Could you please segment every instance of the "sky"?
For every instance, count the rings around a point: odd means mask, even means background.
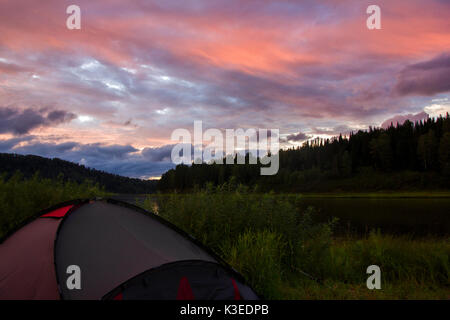
[[[157,177],[174,165],[169,161],[172,148],[171,133],[178,128],[193,130],[194,120],[202,120],[204,128],[232,129],[243,128],[279,129],[283,148],[300,145],[308,139],[332,136],[408,120],[419,120],[450,112],[450,0],[310,0],[300,1],[264,0],[184,1],[54,0],[40,1],[0,0],[0,151],[60,158],[98,169],[127,176],[145,178]],[[66,8],[74,3],[81,8],[81,30],[68,30]],[[381,30],[369,30],[366,25],[368,5],[377,4],[381,10]]]

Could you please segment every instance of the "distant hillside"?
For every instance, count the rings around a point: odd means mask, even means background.
[[[153,181],[130,178],[108,173],[56,158],[51,159],[33,155],[20,155],[16,154],[0,153],[0,175],[6,175],[6,179],[18,171],[22,173],[26,179],[38,172],[41,177],[55,179],[62,174],[64,180],[69,180],[81,183],[87,179],[102,186],[109,192],[120,193],[150,193],[156,191],[157,181]]]

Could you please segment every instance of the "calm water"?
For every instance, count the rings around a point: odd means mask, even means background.
[[[323,198],[305,198],[302,204],[305,208],[309,206],[314,206],[318,211],[317,220],[322,221],[326,221],[333,217],[340,218],[336,230],[337,234],[364,234],[374,229],[379,229],[382,233],[395,234],[409,234],[415,236],[425,236],[429,235],[438,236],[450,236],[450,198],[333,198],[325,197]],[[118,195],[117,199],[135,204],[136,200],[141,201],[146,197],[142,195]]]
[[[304,206],[315,206],[318,210],[318,220],[325,221],[333,216],[339,218],[338,233],[351,233],[362,234],[366,233],[372,229],[379,229],[382,233],[397,234],[409,234],[417,236],[433,235],[440,236],[448,236],[450,233],[450,198],[356,198],[306,198],[304,201]]]

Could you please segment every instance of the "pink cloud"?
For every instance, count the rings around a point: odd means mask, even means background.
[[[433,61],[450,50],[450,8],[446,2],[437,0],[377,1],[382,9],[382,30],[370,31],[365,27],[366,9],[370,1],[311,0],[301,1],[162,1],[77,1],[82,10],[82,30],[66,30],[65,23],[67,2],[58,0],[41,1],[3,0],[0,4],[0,91],[0,106],[19,109],[39,110],[46,107],[95,118],[93,123],[80,124],[75,121],[43,127],[30,127],[31,134],[40,135],[42,140],[58,135],[63,141],[119,143],[142,147],[168,144],[171,131],[176,128],[192,126],[193,120],[202,120],[211,127],[230,128],[250,126],[279,128],[290,134],[297,132],[310,132],[314,128],[341,128],[345,125],[379,123],[380,117],[389,114],[404,114],[405,106],[415,105],[414,113],[423,109],[422,95],[448,94],[446,67],[420,72],[410,66]],[[117,125],[132,119],[133,126]],[[388,121],[405,121],[399,115]],[[402,116],[414,118],[417,114]]]
[[[381,125],[382,128],[387,129],[391,124],[394,126],[403,124],[406,120],[408,120],[414,123],[419,121],[428,119],[429,115],[425,112],[422,112],[415,114],[397,115],[384,121]]]

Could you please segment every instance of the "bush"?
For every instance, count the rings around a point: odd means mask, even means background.
[[[90,198],[106,194],[98,185],[94,185],[87,181],[81,184],[70,182],[64,182],[62,178],[55,180],[40,178],[37,173],[30,179],[24,180],[20,173],[16,173],[10,179],[6,180],[4,175],[0,176],[0,240],[9,232],[35,214],[44,209],[61,202],[79,198]]]
[[[276,233],[267,231],[255,232],[248,231],[242,234],[233,242],[226,244],[222,247],[222,255],[224,259],[245,277],[252,285],[254,289],[268,299],[281,298],[279,290],[283,273],[283,269],[281,264],[282,258],[286,244],[283,240],[282,236]]]

